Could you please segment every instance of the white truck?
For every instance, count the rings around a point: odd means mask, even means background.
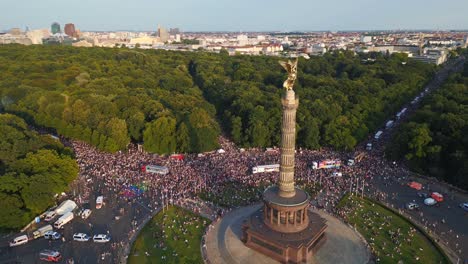
[[[68,212],[63,215],[54,223],[54,227],[58,229],[62,228],[63,226],[72,220],[73,220],[74,216],[73,212]]]
[[[33,232],[33,238],[36,239],[41,237],[45,235],[44,234],[48,231],[52,231],[53,229],[52,225],[49,224],[49,225],[44,226],[40,228]]]
[[[374,138],[377,140],[380,138],[383,133],[383,131],[379,131],[375,134]]]
[[[394,123],[394,121],[393,120],[389,120],[386,124],[386,129],[388,129],[392,127]]]

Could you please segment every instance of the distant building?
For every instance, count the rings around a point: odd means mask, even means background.
[[[69,36],[72,37],[76,37],[76,33],[75,26],[73,23],[69,23],[65,25],[64,29],[64,33]]]
[[[56,34],[61,32],[60,24],[56,22],[54,22],[51,26],[51,30],[52,34]]]
[[[56,33],[42,40],[44,45],[72,45],[72,40],[68,35],[61,33]]]
[[[178,28],[170,28],[169,33],[171,35],[175,35],[180,34],[180,29]]]
[[[170,36],[166,29],[159,26],[158,25],[158,29],[157,36],[160,38],[161,42],[167,42],[169,40],[169,36]]]
[[[372,36],[361,35],[363,36],[360,37],[360,42],[365,43],[373,42],[372,41]]]
[[[411,56],[413,57],[409,57],[414,60],[419,61],[426,63],[430,63],[434,64],[439,65],[446,62],[448,57],[447,55],[447,51],[444,49],[426,49],[426,53],[425,55]]]
[[[43,44],[42,39],[50,36],[50,31],[47,29],[39,29],[35,30],[31,30],[27,32],[26,31],[26,36],[31,40],[32,44]]]
[[[93,45],[93,44],[85,40],[81,40],[81,41],[76,42],[72,44],[72,46],[77,47],[92,47]]]
[[[247,45],[248,43],[248,36],[246,35],[238,35],[236,39],[237,39],[237,44],[243,46],[243,45]]]
[[[21,35],[21,29],[19,28],[12,28],[11,30],[10,28],[9,34],[14,35]]]

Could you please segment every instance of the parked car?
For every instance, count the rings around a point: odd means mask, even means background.
[[[417,194],[420,198],[424,198],[424,199],[429,197],[429,194],[422,192],[418,192]]]
[[[406,208],[410,210],[418,209],[419,207],[419,205],[413,202],[408,203],[406,204]]]
[[[468,212],[468,203],[463,203],[459,205],[462,209]]]
[[[52,250],[44,250],[39,253],[40,260],[41,260],[49,262],[58,262],[62,260],[62,256],[61,256],[60,252]]]
[[[437,202],[441,202],[445,199],[443,199],[443,195],[437,192],[432,192],[430,197],[437,201]]]
[[[11,247],[18,246],[24,244],[26,244],[29,240],[28,236],[26,235],[22,235],[20,236],[19,236],[15,238],[11,241],[9,242],[9,246]]]
[[[106,234],[98,234],[93,236],[93,241],[99,243],[105,243],[110,241],[111,239],[110,235]]]
[[[73,236],[73,240],[75,241],[84,242],[89,241],[90,237],[87,234],[83,233],[75,233]]]
[[[87,219],[90,215],[92,211],[89,209],[85,209],[80,213],[82,214],[80,214],[83,219]]]
[[[427,198],[424,200],[424,204],[430,206],[434,205],[438,202],[434,199],[432,198]]]
[[[57,232],[53,231],[48,231],[44,234],[44,238],[46,239],[57,240],[61,238],[61,234]]]

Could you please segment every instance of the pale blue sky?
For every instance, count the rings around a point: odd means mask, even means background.
[[[267,31],[278,30],[282,31],[303,30],[362,30],[385,29],[468,29],[468,0],[298,0],[229,0],[173,0],[167,1],[151,0],[0,0],[1,15],[0,20],[0,30],[16,27],[45,28],[55,21],[63,25],[72,21],[80,30],[153,30],[160,24],[165,27],[178,27],[185,31]]]

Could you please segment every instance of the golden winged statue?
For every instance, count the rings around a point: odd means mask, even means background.
[[[288,73],[288,77],[286,81],[284,81],[283,86],[286,90],[292,90],[297,76],[297,68],[298,58],[297,58],[292,62],[291,60],[285,61],[279,61],[279,63]]]

